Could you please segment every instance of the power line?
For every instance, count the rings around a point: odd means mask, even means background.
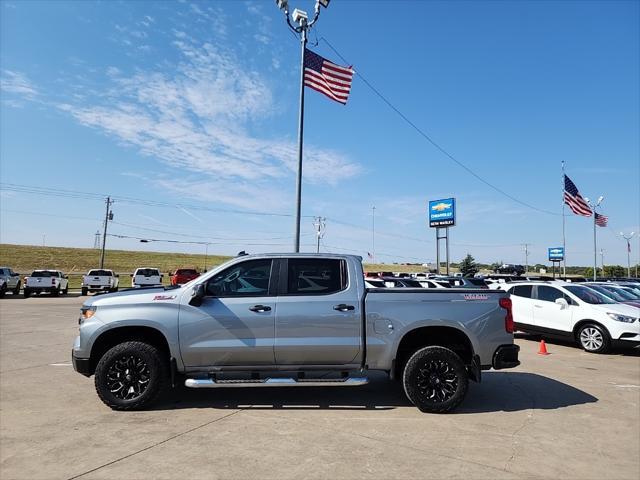
[[[184,209],[222,213],[261,216],[292,217],[292,214],[272,212],[230,209],[214,208],[201,205],[178,203],[173,203],[149,200],[126,196],[122,196],[67,190],[8,183],[0,183],[0,190],[12,191],[16,192],[70,198],[77,198],[103,201],[108,196],[119,203],[123,203],[147,206]],[[313,218],[313,216],[306,215],[305,218]]]
[[[539,212],[560,217],[560,213],[549,211],[535,206],[521,200],[508,193],[485,179],[478,174],[462,162],[456,158],[443,147],[441,146],[419,127],[397,108],[358,71],[355,71],[356,75],[389,107],[420,135],[439,151],[478,180],[504,196],[521,205]],[[333,46],[324,36],[319,39],[324,41],[334,53],[342,59],[346,64],[350,64]]]

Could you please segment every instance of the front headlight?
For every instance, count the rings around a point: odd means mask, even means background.
[[[606,313],[613,319],[613,320],[626,323],[633,323],[635,322],[637,318],[635,317],[609,312]]]
[[[86,320],[90,318],[94,315],[97,308],[96,306],[82,306],[81,309],[81,315],[79,319],[79,325],[81,325],[82,324],[84,320]]]

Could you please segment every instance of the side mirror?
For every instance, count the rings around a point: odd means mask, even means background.
[[[117,277],[115,278],[119,278],[119,274],[114,275]]]
[[[560,309],[564,309],[568,308],[569,305],[566,299],[564,298],[557,298],[555,301],[556,304],[560,306]]]
[[[198,307],[202,305],[203,300],[205,296],[205,284],[201,283],[193,287],[192,296],[189,302],[190,305]]]
[[[130,277],[133,277],[135,275],[131,274],[130,273]]]

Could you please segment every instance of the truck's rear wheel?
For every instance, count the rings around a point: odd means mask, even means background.
[[[81,290],[81,296],[86,296],[88,293],[88,288],[82,287]]]
[[[59,296],[60,293],[60,289],[58,288],[56,288],[51,291],[52,296]]]
[[[26,287],[25,286],[23,293],[24,298],[29,298],[31,294],[31,290]]]
[[[108,350],[99,361],[95,371],[95,387],[100,398],[106,405],[115,410],[135,410],[144,408],[155,400],[167,384],[168,374],[168,367],[159,350],[153,346],[139,341],[128,341],[115,346]]]
[[[450,411],[459,405],[465,397],[468,386],[468,378],[466,369],[460,357],[450,349],[437,346],[429,346],[418,350],[412,355],[404,367],[403,376],[403,386],[408,399],[418,407],[422,412],[442,413]]]
[[[13,290],[13,294],[16,295],[20,294],[21,282],[18,282],[16,286]]]

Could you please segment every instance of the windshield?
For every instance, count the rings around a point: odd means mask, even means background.
[[[159,272],[157,269],[143,268],[142,269],[138,269],[135,274],[137,276],[143,276],[147,277],[152,276],[159,276]]]
[[[87,275],[92,276],[113,276],[112,272],[108,270],[90,270]]]
[[[597,285],[589,285],[589,288],[593,289],[613,300],[617,302],[625,301],[626,299],[615,290],[605,286]]]
[[[58,277],[57,272],[43,271],[34,271],[31,275],[31,277]]]
[[[622,299],[621,301],[634,300],[638,298],[637,296],[623,288],[611,286],[603,286],[604,289],[613,293]]]
[[[179,269],[176,271],[176,275],[196,275],[198,274],[196,270],[194,269]]]
[[[615,304],[616,302],[610,298],[591,288],[576,285],[564,286],[565,289],[576,296],[581,300],[587,303],[592,304]]]

